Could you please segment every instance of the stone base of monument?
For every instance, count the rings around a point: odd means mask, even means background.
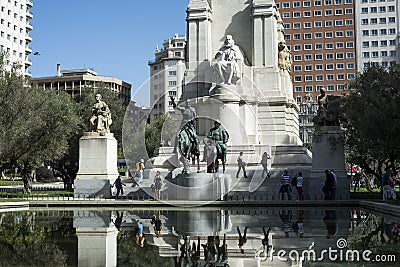
[[[178,200],[201,201],[210,201],[219,200],[223,199],[224,195],[230,191],[231,187],[231,175],[219,173],[191,173],[189,174],[178,174],[171,182],[168,186],[170,188],[168,191],[168,200]]]
[[[337,176],[336,199],[339,200],[345,200],[349,199],[349,183],[350,183],[345,170],[344,145],[344,134],[339,126],[322,126],[318,131],[314,133],[312,145],[313,151],[313,156],[312,167],[309,181],[307,181],[309,194],[312,199],[322,200],[324,196],[322,190],[325,180],[325,170],[333,170]]]
[[[77,177],[74,183],[74,195],[78,197],[82,196],[89,197],[111,198],[111,185],[118,176],[117,161],[117,141],[111,133],[102,136],[95,132],[85,132],[79,143],[79,170],[77,174]]]

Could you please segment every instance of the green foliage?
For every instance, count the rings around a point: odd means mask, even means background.
[[[379,177],[384,167],[398,168],[400,152],[400,65],[394,65],[389,68],[375,67],[371,67],[358,76],[352,85],[355,89],[351,94],[346,97],[343,107],[343,111],[344,125],[346,130],[347,160],[359,165],[363,168]]]
[[[22,77],[18,66],[13,66],[10,70],[6,70],[4,64],[5,54],[0,54],[0,105],[1,109],[0,124],[0,169],[10,168],[19,165],[34,166],[46,161],[50,161],[62,157],[68,148],[68,140],[76,126],[80,122],[79,118],[76,114],[76,106],[66,94],[53,91],[45,91],[25,86],[24,81],[24,77]]]

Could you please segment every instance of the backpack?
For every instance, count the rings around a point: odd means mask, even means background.
[[[297,178],[298,177],[294,176],[291,181],[291,185],[295,187],[297,186]]]
[[[136,171],[140,171],[141,167],[140,169],[140,162],[137,162],[136,165]]]

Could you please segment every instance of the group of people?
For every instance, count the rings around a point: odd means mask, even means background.
[[[325,175],[325,182],[323,188],[322,186],[322,190],[324,194],[324,200],[335,200],[335,196],[337,183],[337,177],[333,169],[329,170],[326,170],[324,171]]]
[[[395,172],[393,171],[389,171],[389,169],[385,169],[385,172],[382,177],[382,193],[383,201],[391,200],[395,200],[396,198],[396,191],[395,193],[396,181]]]
[[[294,186],[295,189],[296,187],[298,197],[297,199],[301,201],[305,200],[304,199],[303,192],[303,176],[302,172],[298,172],[294,175],[292,179],[290,179],[290,176],[288,170],[284,170],[284,172],[282,176],[281,177],[281,186],[279,192],[280,195],[281,193],[281,200],[285,200],[285,193],[287,196],[287,200],[291,200],[291,194]]]

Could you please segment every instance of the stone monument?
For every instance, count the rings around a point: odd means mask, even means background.
[[[313,156],[311,176],[308,182],[308,193],[311,199],[319,200],[323,199],[324,194],[321,190],[325,180],[324,170],[335,171],[337,178],[335,200],[345,200],[349,199],[349,182],[345,168],[344,143],[344,133],[339,124],[339,112],[341,97],[339,96],[328,95],[325,88],[322,88],[318,97],[318,111],[314,121],[315,130],[313,135],[312,146]]]
[[[101,94],[96,94],[96,102],[92,108],[92,115],[89,121],[91,125],[92,132],[85,132],[79,143],[79,170],[74,185],[74,195],[84,197],[111,197],[111,185],[118,176],[117,161],[117,141],[110,132],[110,126],[112,122],[110,109],[106,103],[101,100]]]

